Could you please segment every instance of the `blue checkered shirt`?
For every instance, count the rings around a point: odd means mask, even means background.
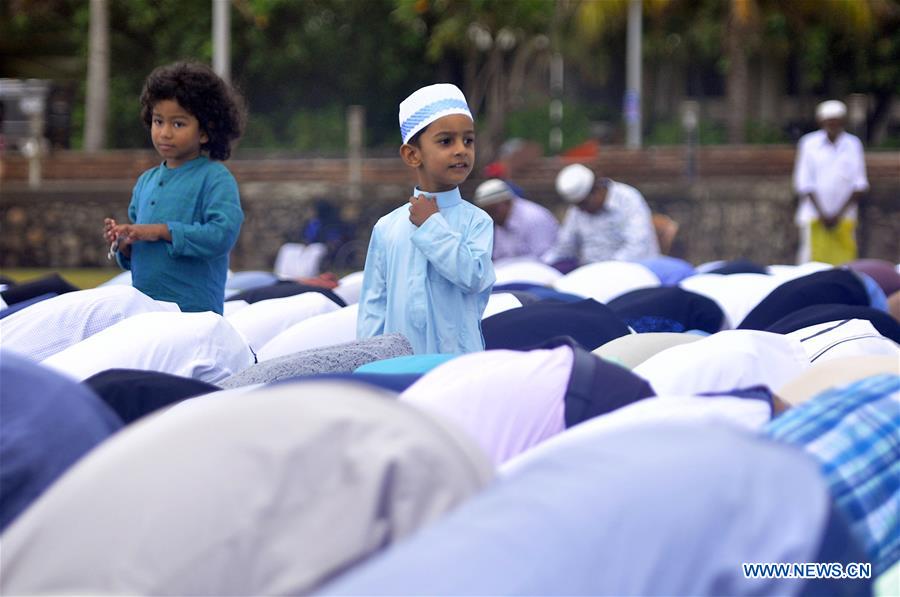
[[[771,437],[801,446],[819,461],[836,505],[850,524],[873,564],[874,574],[880,574],[900,559],[900,440],[900,375],[884,374],[867,378],[849,385],[824,392],[807,402],[786,412],[767,425],[766,431]]]

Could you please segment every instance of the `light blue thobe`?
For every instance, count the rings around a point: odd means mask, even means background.
[[[369,245],[359,305],[357,335],[360,339],[386,333],[400,332],[409,340],[416,354],[461,353],[484,350],[484,342],[481,329],[481,319],[495,279],[491,258],[493,243],[493,221],[483,210],[461,199],[459,189],[439,193],[426,193],[415,188],[414,195],[436,196],[439,212],[431,216],[418,228],[409,221],[409,204],[404,204],[378,220],[374,228]]]

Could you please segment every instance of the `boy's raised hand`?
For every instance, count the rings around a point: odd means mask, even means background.
[[[436,198],[424,195],[418,196],[411,196],[409,200],[410,206],[410,220],[415,226],[419,227],[432,215],[439,212],[439,210],[436,202]]]
[[[130,244],[137,241],[144,241],[171,240],[170,233],[166,224],[125,224],[114,226],[111,230],[112,238],[118,238],[120,243],[125,243]]]
[[[112,218],[104,218],[104,238],[107,243],[113,243],[116,239],[116,234],[114,230],[117,226],[116,221]]]

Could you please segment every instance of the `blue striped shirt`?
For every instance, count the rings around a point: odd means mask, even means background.
[[[872,562],[875,574],[880,574],[900,559],[900,521],[897,516],[900,503],[900,374],[882,374],[821,393],[813,399],[788,411],[767,425],[766,432],[774,438],[801,446],[820,462],[822,472],[828,483],[835,503],[847,519]]]

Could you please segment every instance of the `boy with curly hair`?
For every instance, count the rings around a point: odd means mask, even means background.
[[[243,218],[237,182],[222,162],[230,157],[232,143],[240,137],[246,119],[242,98],[207,66],[194,63],[177,63],[155,69],[147,78],[141,96],[141,117],[151,136],[152,143],[163,160],[161,164],[144,172],[135,185],[128,211],[131,224],[118,224],[112,217],[104,220],[104,235],[121,268],[132,271],[132,285],[154,299],[178,303],[182,311],[214,311],[222,315],[229,254],[237,239]]]

